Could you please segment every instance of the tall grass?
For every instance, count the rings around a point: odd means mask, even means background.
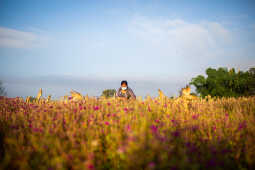
[[[0,97],[0,169],[86,169],[90,170],[97,169],[117,169],[121,170],[156,169],[253,169],[255,165],[255,97],[240,98],[202,99],[195,100],[175,99],[153,99],[149,97],[144,100],[134,100],[126,101],[120,100],[87,98],[81,101],[67,103],[60,101],[26,103],[21,98],[10,98]]]

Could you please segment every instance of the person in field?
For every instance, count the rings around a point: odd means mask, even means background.
[[[121,87],[118,89],[117,94],[116,96],[122,98],[131,99],[129,98],[133,99],[136,99],[136,96],[133,91],[128,85],[128,82],[126,80],[122,80],[124,81],[121,81]]]

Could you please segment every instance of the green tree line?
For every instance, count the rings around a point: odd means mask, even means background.
[[[222,97],[231,97],[250,96],[255,95],[255,68],[251,68],[247,71],[237,71],[233,68],[229,69],[221,67],[217,69],[211,68],[206,69],[206,73],[207,77],[203,76],[204,75],[199,75],[196,77],[192,78],[191,82],[188,84],[193,85],[196,87],[196,93],[202,97],[209,95],[213,97],[215,96]]]

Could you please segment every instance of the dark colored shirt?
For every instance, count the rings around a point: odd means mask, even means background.
[[[131,88],[127,87],[126,92],[127,93],[122,93],[122,91],[121,87],[120,87],[117,92],[117,97],[124,97],[128,99],[131,97],[132,98],[136,99],[136,97],[134,93]]]

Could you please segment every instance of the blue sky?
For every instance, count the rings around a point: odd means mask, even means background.
[[[155,96],[159,87],[168,95],[177,95],[179,89],[187,84],[191,78],[199,74],[204,74],[205,69],[209,67],[233,67],[244,70],[255,66],[255,1],[220,1],[216,0],[212,1],[197,0],[189,1],[145,0],[141,1],[135,0],[75,1],[47,1],[27,1],[0,0],[0,77],[10,97],[34,95],[41,86],[44,90],[44,95],[52,94],[55,98],[68,94],[71,88],[86,94],[99,96],[104,88],[118,88],[121,79],[127,79],[137,95],[145,96],[149,94]]]

